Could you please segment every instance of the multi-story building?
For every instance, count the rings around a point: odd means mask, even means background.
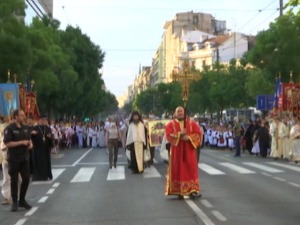
[[[201,42],[186,42],[185,44],[184,51],[181,52],[180,57],[188,60],[191,66],[201,71],[205,67],[209,69],[214,64],[218,61],[223,64],[227,64],[233,59],[240,59],[249,49],[249,44],[248,37],[243,34],[239,33],[228,33],[228,34],[210,38]]]
[[[164,66],[162,77],[164,77],[163,82],[172,82],[172,72],[175,66],[177,68],[180,63],[180,56],[182,40],[181,41],[182,35],[186,32],[196,30],[204,32],[208,34],[215,35],[223,34],[226,30],[226,22],[217,20],[210,14],[202,13],[194,13],[192,10],[191,12],[181,13],[177,13],[174,19],[165,23],[164,27],[165,31],[163,35],[163,41],[164,51],[163,56]]]

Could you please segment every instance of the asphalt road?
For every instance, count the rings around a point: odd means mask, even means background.
[[[299,195],[300,187],[300,166],[289,162],[261,158],[244,154],[241,158],[234,158],[231,152],[204,149],[201,153],[201,161],[199,165],[201,189],[203,198],[193,201],[189,199],[179,200],[177,198],[164,196],[164,190],[166,167],[157,153],[154,166],[146,170],[144,174],[132,174],[128,168],[124,152],[120,148],[119,163],[117,169],[108,170],[108,156],[105,149],[73,149],[66,150],[52,158],[54,180],[50,182],[32,182],[29,188],[27,199],[34,206],[32,210],[26,211],[22,209],[15,213],[10,212],[10,206],[0,206],[0,224],[11,225],[127,225],[190,225],[202,224],[211,225],[250,225],[254,224],[265,225],[300,225]]]

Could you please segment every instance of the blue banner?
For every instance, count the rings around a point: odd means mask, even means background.
[[[1,83],[0,86],[0,115],[3,116],[9,116],[14,110],[19,108],[19,85],[15,83]]]

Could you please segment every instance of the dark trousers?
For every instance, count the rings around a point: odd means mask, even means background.
[[[240,156],[240,152],[241,154],[240,149],[240,141],[241,137],[240,136],[236,136],[234,140],[235,147],[236,151],[235,155],[238,156]]]
[[[198,146],[196,150],[197,152],[197,158],[198,164],[200,159],[201,146]]]
[[[11,194],[13,202],[17,202],[18,200],[18,191],[19,173],[21,176],[22,181],[21,183],[19,201],[24,201],[29,184],[30,180],[30,168],[29,161],[26,160],[22,161],[10,161],[12,160],[8,161],[9,169],[9,174],[11,178]]]
[[[113,162],[115,167],[116,166],[118,155],[118,151],[119,143],[118,139],[109,139],[108,143],[109,157],[109,163],[111,168],[112,164]]]

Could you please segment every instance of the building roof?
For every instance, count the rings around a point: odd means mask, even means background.
[[[215,44],[220,45],[222,44],[226,41],[232,36],[230,35],[224,35],[220,36],[213,38],[207,40],[207,41],[217,43]]]
[[[182,41],[184,41],[188,43],[193,43],[202,42],[208,39],[215,38],[216,36],[202,31],[196,30],[192,30],[194,31],[183,31],[182,37]]]

